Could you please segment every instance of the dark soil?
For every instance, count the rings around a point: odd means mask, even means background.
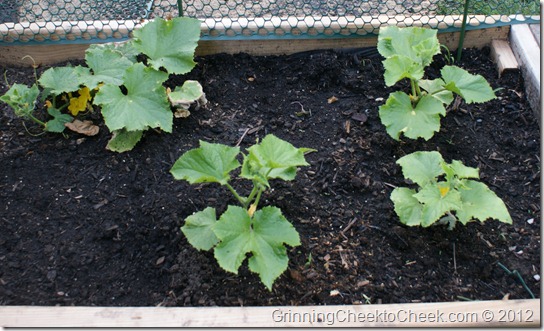
[[[84,137],[74,133],[32,136],[4,103],[0,110],[0,305],[200,306],[301,305],[424,302],[531,298],[519,279],[503,270],[517,271],[538,298],[541,284],[533,278],[540,273],[540,140],[538,123],[524,96],[523,79],[515,72],[498,79],[496,68],[485,50],[465,50],[460,66],[486,77],[500,98],[485,104],[459,104],[442,119],[442,130],[429,141],[392,140],[378,118],[378,108],[393,89],[384,86],[381,59],[369,53],[323,51],[284,56],[254,57],[243,54],[204,56],[189,77],[202,82],[210,104],[185,119],[176,119],[172,135],[150,130],[133,151],[119,154],[104,150],[110,135],[96,113],[87,115],[102,127],[99,136]],[[278,279],[270,293],[244,263],[237,276],[221,270],[211,252],[200,252],[190,246],[179,230],[186,217],[210,205],[222,212],[234,200],[226,189],[213,184],[193,186],[173,179],[168,170],[182,153],[197,146],[199,140],[235,145],[249,128],[240,145],[244,149],[270,132],[298,147],[309,147],[319,150],[306,156],[311,166],[302,168],[294,182],[273,182],[274,189],[265,194],[262,205],[277,205],[300,233],[302,245],[289,250],[289,269]],[[422,228],[401,225],[389,197],[393,186],[406,185],[395,160],[416,150],[440,150],[447,162],[457,158],[469,166],[480,168],[481,179],[506,202],[515,224],[510,225],[491,220],[447,230],[445,226]],[[34,83],[32,69],[3,68],[10,83]],[[445,61],[439,56],[427,75],[434,78]],[[29,132],[39,132],[38,128],[26,123]],[[244,181],[233,181],[235,187],[244,187]],[[168,84],[180,83],[180,77],[175,77]],[[0,94],[8,89],[2,81]],[[332,96],[339,100],[328,104]]]

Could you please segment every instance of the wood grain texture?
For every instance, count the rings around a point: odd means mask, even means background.
[[[5,327],[238,327],[242,326],[261,327],[315,327],[319,326],[340,327],[504,327],[537,327],[541,324],[540,317],[540,299],[496,301],[475,301],[465,302],[370,305],[279,307],[99,307],[58,307],[8,306],[0,307],[0,326]]]
[[[288,54],[319,49],[336,49],[370,47],[377,46],[377,36],[362,36],[350,38],[298,39],[271,39],[259,40],[255,39],[247,40],[201,40],[196,51],[196,55],[205,55],[221,53],[235,54],[240,53],[247,53],[253,55],[277,55]],[[49,45],[25,46],[0,46],[0,65],[9,66],[32,66],[32,60],[22,58],[27,55],[31,56],[38,65],[53,65],[64,61],[84,58],[85,50],[89,45],[83,44],[47,44]],[[481,48],[489,45],[493,39],[507,39],[510,27],[509,26],[466,31],[464,48]],[[455,50],[458,46],[460,33],[455,31],[450,33],[440,33],[438,36],[441,43],[451,50]]]
[[[497,65],[498,75],[500,78],[504,71],[510,71],[519,69],[519,65],[507,40],[501,40],[497,39],[491,41],[491,55],[494,61]]]
[[[510,41],[512,49],[520,65],[524,79],[526,92],[528,100],[537,118],[541,121],[541,111],[542,103],[541,96],[540,77],[541,73],[540,60],[541,51],[531,30],[527,24],[512,25],[510,36]]]

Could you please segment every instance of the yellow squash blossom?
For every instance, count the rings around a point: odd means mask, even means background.
[[[78,92],[79,96],[75,98],[70,98],[70,103],[68,107],[68,109],[71,113],[72,115],[76,116],[79,112],[83,111],[87,108],[87,104],[91,99],[90,90],[88,87],[84,87],[78,90]]]
[[[439,188],[440,193],[441,197],[443,197],[450,191],[450,187],[448,186],[444,186],[440,185]]]

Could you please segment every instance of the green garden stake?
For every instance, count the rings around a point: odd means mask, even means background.
[[[458,46],[457,55],[456,61],[459,62],[461,59],[462,52],[464,41],[465,33],[466,29],[466,25],[468,13],[468,9],[470,0],[465,0],[462,25],[460,33],[460,37]]]
[[[533,293],[529,288],[523,279],[520,274],[517,270],[511,271],[502,264],[499,262],[496,263],[509,275],[512,275],[516,276],[522,285],[525,289],[530,295],[532,299],[535,299],[535,297]]]
[[[181,17],[183,16],[183,1],[181,0],[177,0],[178,12],[178,16]]]

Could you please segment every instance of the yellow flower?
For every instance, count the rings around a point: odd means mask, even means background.
[[[439,189],[441,197],[443,197],[449,192],[450,188],[449,186],[439,186]]]
[[[45,104],[48,109],[52,107],[52,105],[51,101],[47,100],[46,99]]]
[[[88,87],[84,87],[78,90],[79,97],[75,98],[70,98],[70,103],[68,107],[68,109],[71,113],[72,115],[76,116],[79,112],[83,111],[87,108],[87,104],[91,99],[90,90]]]

